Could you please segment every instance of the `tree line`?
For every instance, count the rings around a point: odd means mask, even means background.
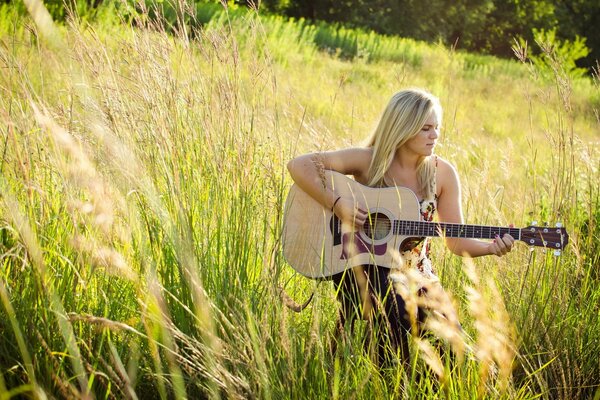
[[[525,40],[530,44],[542,37],[550,37],[565,44],[563,52],[574,52],[569,56],[577,60],[577,65],[590,70],[597,67],[597,63],[600,58],[600,1],[594,0],[387,0],[262,0],[258,3],[252,0],[241,0],[237,3],[257,7],[261,10],[314,21],[323,21],[343,24],[350,27],[358,27],[384,34],[397,35],[432,42],[440,41],[446,45],[476,52],[504,57],[513,57],[512,47],[515,39]]]
[[[321,21],[374,31],[381,34],[394,35],[432,42],[438,42],[464,50],[507,58],[514,57],[512,48],[516,40],[527,41],[531,50],[536,40],[544,40],[556,46],[566,62],[589,72],[599,67],[600,53],[600,0],[374,0],[142,0],[150,10],[153,5],[163,10],[170,8],[179,9],[182,2],[199,7],[203,4],[242,5],[258,9],[262,13],[272,13],[315,22]],[[135,7],[140,1],[128,0],[43,0],[54,18],[61,19],[65,17],[65,5],[73,7],[84,13],[91,12],[103,3],[114,2],[120,4],[128,3]],[[0,0],[0,4],[13,4],[23,8],[21,0]]]

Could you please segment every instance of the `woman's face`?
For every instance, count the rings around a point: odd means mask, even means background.
[[[421,156],[429,156],[433,154],[434,148],[440,135],[438,118],[435,112],[432,112],[417,135],[407,141],[404,146],[409,150]]]

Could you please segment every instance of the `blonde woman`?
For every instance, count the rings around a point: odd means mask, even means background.
[[[368,217],[366,205],[360,203],[354,198],[341,196],[333,190],[323,185],[321,168],[353,176],[356,181],[364,185],[374,187],[402,186],[411,189],[420,201],[422,219],[431,222],[435,215],[438,221],[463,224],[460,183],[455,169],[450,163],[434,154],[434,149],[439,138],[442,118],[442,108],[438,99],[429,92],[419,89],[406,89],[393,95],[382,115],[377,127],[365,146],[299,156],[288,163],[288,169],[293,179],[299,187],[325,207],[332,210],[345,223],[361,227]],[[391,270],[382,266],[367,265],[351,273],[346,272],[332,276],[338,290],[338,299],[341,303],[340,316],[341,325],[351,329],[357,317],[365,317],[375,323],[373,332],[378,361],[384,367],[397,357],[406,364],[408,360],[407,336],[412,326],[405,309],[405,302],[392,283]],[[476,239],[456,238],[445,238],[445,244],[454,253],[461,256],[477,257],[488,255],[502,256],[512,249],[515,239],[507,234],[490,242]],[[418,270],[425,278],[436,280],[435,271],[429,259],[429,242],[427,238],[401,253],[405,266]],[[420,322],[424,317],[423,311],[419,309],[418,318]],[[361,287],[367,290],[368,296],[361,296]]]

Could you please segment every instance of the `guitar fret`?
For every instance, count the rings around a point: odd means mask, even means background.
[[[431,237],[435,237],[440,236],[440,232],[447,237],[464,238],[473,238],[492,239],[497,235],[502,236],[507,233],[516,238],[520,238],[520,229],[516,228],[509,228],[489,226],[470,225],[443,223],[439,223],[405,220],[407,221],[395,220],[392,227],[394,234],[406,236]]]

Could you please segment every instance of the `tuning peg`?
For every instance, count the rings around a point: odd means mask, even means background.
[[[563,226],[562,223],[558,222],[557,224],[556,222],[556,227],[559,228],[561,228]]]
[[[560,256],[561,254],[561,250],[554,250],[554,256]]]
[[[531,224],[531,226],[537,226],[538,224],[538,222],[536,221],[532,221]]]

